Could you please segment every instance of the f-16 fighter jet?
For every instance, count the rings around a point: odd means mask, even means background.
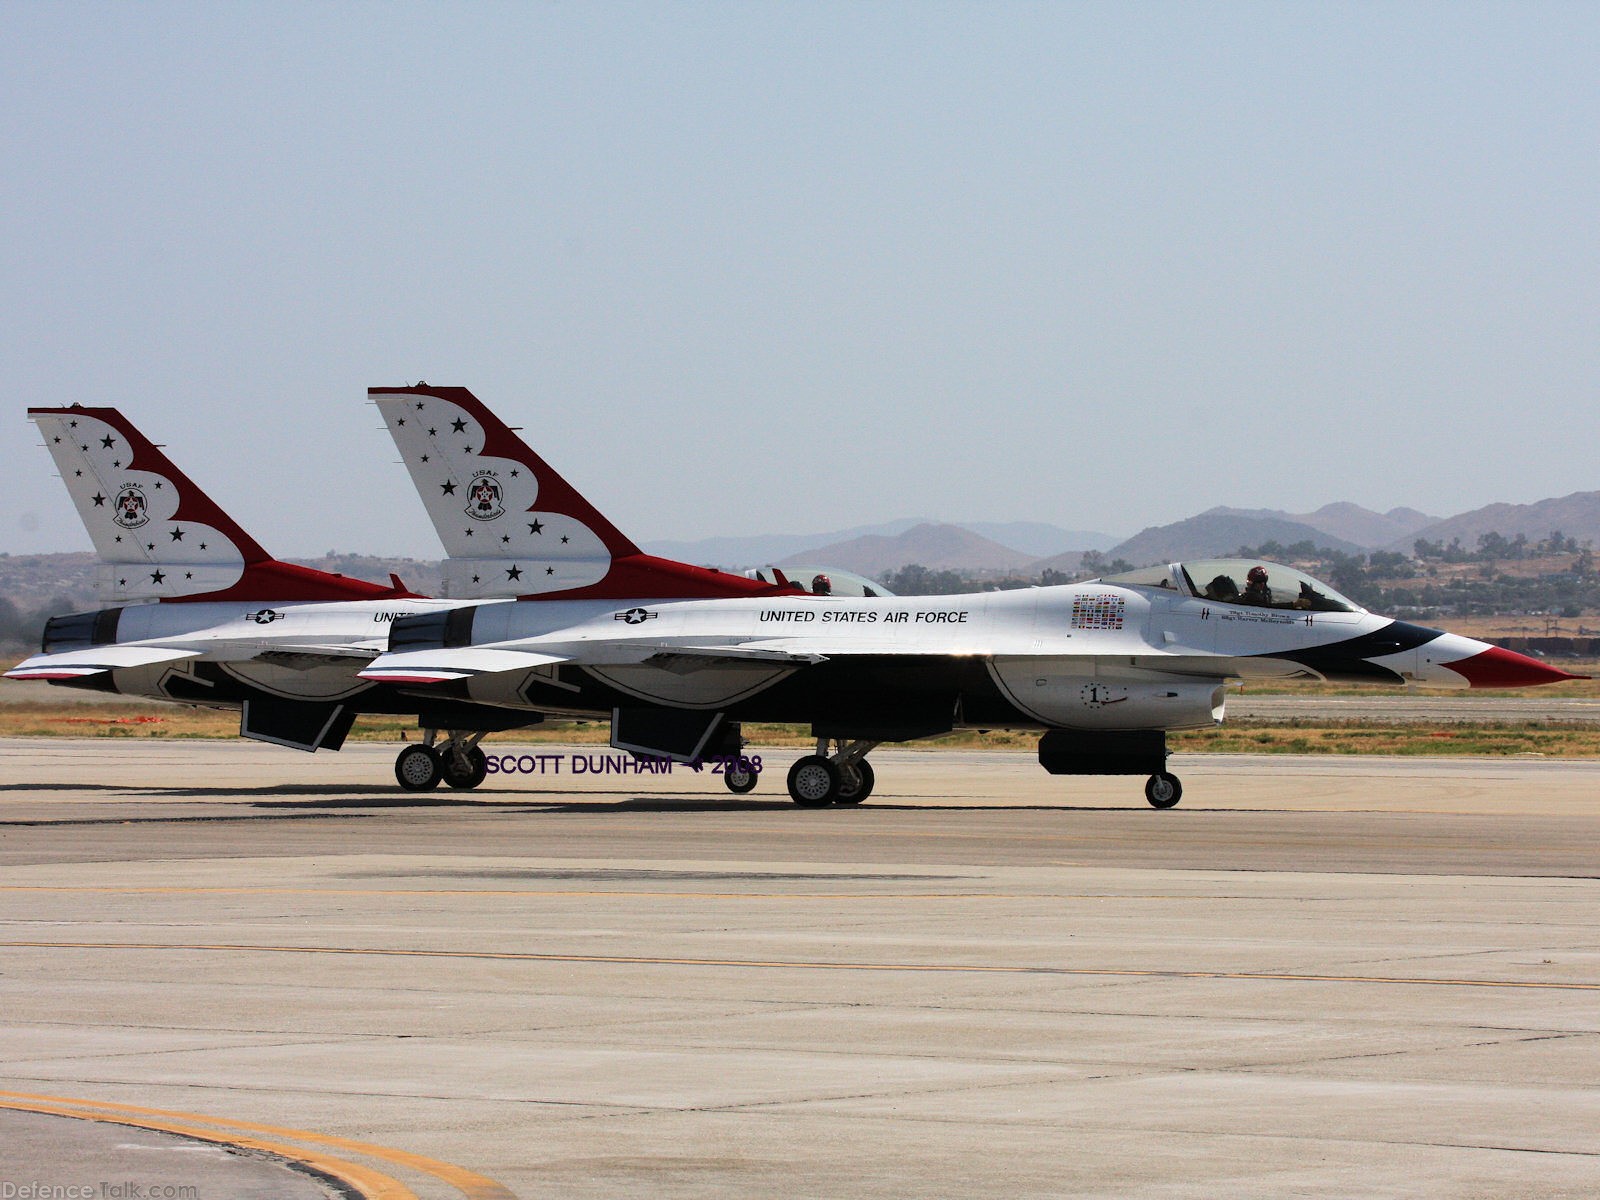
[[[443,695],[408,693],[358,677],[357,672],[387,647],[392,621],[423,614],[443,615],[470,602],[421,598],[393,578],[388,587],[275,560],[116,409],[76,407],[30,409],[101,560],[96,588],[111,608],[51,618],[41,651],[7,672],[6,677],[241,711],[240,735],[307,751],[339,749],[358,713],[417,714],[425,739],[400,750],[395,777],[407,788],[475,787],[485,779],[486,758],[476,745],[485,733],[536,724],[544,717],[524,707],[479,705]],[[774,594],[781,588],[638,556],[625,578],[644,595],[692,596]],[[491,488],[479,481],[479,519],[494,506]]]
[[[737,755],[742,720],[809,723],[817,746],[788,772],[791,799],[803,806],[860,803],[875,786],[868,754],[879,743],[935,736],[959,727],[1040,729],[1039,762],[1052,774],[1147,774],[1146,797],[1158,809],[1177,804],[1182,784],[1167,768],[1166,732],[1220,724],[1230,681],[1279,679],[1466,688],[1518,687],[1576,678],[1535,660],[1482,642],[1372,614],[1324,583],[1281,563],[1227,559],[1173,563],[1073,585],[936,597],[843,597],[774,584],[740,595],[728,576],[681,566],[651,577],[638,550],[466,389],[422,386],[370,389],[449,553],[453,594],[523,598],[399,618],[392,627],[388,651],[358,673],[422,697],[563,714],[611,714],[614,747],[680,761]]]
[[[408,696],[355,674],[387,645],[389,624],[398,617],[449,610],[455,604],[418,597],[393,577],[388,587],[275,560],[116,409],[76,407],[30,409],[101,559],[96,589],[112,607],[50,619],[41,651],[7,672],[6,677],[241,711],[241,736],[305,750],[339,750],[358,712],[418,713],[427,725],[451,729],[468,750],[486,730],[511,728],[538,720],[536,715]],[[431,774],[459,787],[482,779],[483,762],[464,755],[442,758],[431,751]]]

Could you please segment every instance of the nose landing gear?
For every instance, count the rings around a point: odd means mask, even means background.
[[[875,773],[865,757],[878,743],[874,741],[818,738],[816,753],[798,758],[788,773],[788,789],[792,799],[798,806],[819,808],[835,804],[853,805],[865,802],[875,786]]]
[[[1150,776],[1145,785],[1145,795],[1150,805],[1158,809],[1167,809],[1177,805],[1182,795],[1182,786],[1180,781],[1174,774],[1161,772]]]
[[[742,749],[740,755],[734,760],[726,765],[723,775],[723,781],[728,790],[737,795],[747,794],[754,789],[759,781],[759,774],[753,765],[743,756]]]
[[[484,731],[448,731],[443,745],[436,745],[439,730],[425,728],[423,744],[405,746],[398,754],[395,764],[396,781],[406,790],[415,792],[432,791],[442,782],[452,788],[464,790],[475,788],[483,782],[487,773],[487,758],[477,745],[484,735]]]

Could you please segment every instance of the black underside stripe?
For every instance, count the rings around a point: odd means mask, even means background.
[[[1442,631],[1394,620],[1381,629],[1344,641],[1292,651],[1260,654],[1251,657],[1282,659],[1298,663],[1334,681],[1378,681],[1388,683],[1405,683],[1397,672],[1369,660],[1415,649],[1442,636]]]

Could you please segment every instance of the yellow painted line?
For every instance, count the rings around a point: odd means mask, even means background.
[[[117,1123],[177,1133],[214,1142],[260,1149],[297,1160],[348,1181],[373,1200],[417,1200],[416,1195],[397,1181],[370,1169],[275,1141],[233,1136],[186,1124],[191,1122],[329,1146],[411,1168],[444,1181],[472,1200],[518,1200],[510,1190],[490,1178],[458,1166],[407,1151],[320,1133],[191,1113],[111,1102],[0,1091],[0,1107]]]
[[[261,1151],[302,1164],[351,1187],[368,1200],[418,1200],[415,1193],[393,1178],[366,1167],[344,1161],[322,1153],[263,1139],[222,1133],[188,1124],[86,1108],[83,1102],[58,1102],[42,1099],[31,1102],[0,1098],[0,1108],[150,1129],[222,1145]],[[13,1093],[0,1093],[0,1097],[9,1097]]]
[[[1391,977],[1278,972],[1234,972],[1205,970],[1089,968],[963,964],[860,963],[798,960],[764,960],[543,953],[529,952],[301,946],[268,944],[88,942],[0,940],[0,948],[80,949],[274,953],[551,963],[586,963],[604,965],[639,965],[946,974],[1044,975],[1074,977],[1118,977],[1198,980],[1268,981],[1552,990],[1600,991],[1600,983],[1457,978]]]

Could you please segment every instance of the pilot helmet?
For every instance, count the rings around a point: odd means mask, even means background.
[[[1266,569],[1262,566],[1258,565],[1251,568],[1247,574],[1247,580],[1251,583],[1265,584],[1268,580],[1268,575]]]
[[[831,594],[831,580],[828,575],[820,573],[812,579],[811,589],[814,594]]]

